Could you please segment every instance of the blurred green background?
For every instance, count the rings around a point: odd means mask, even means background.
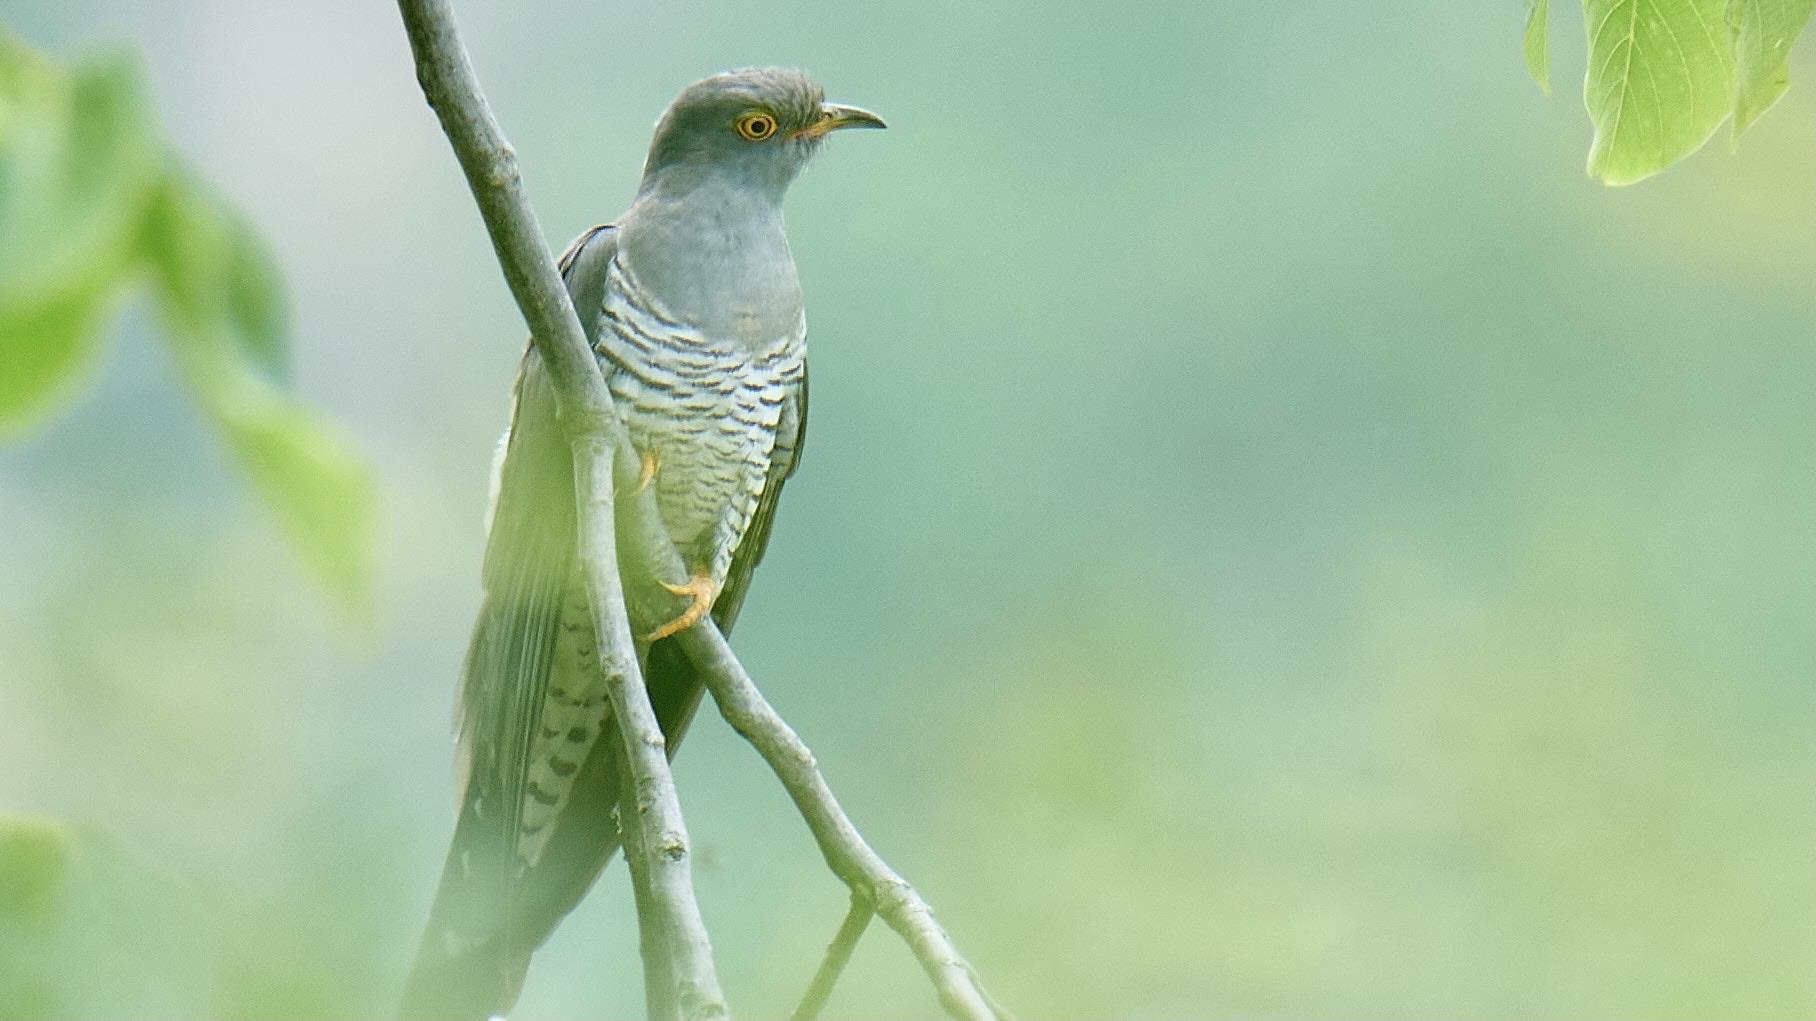
[[[1816,1014],[1816,187],[1816,61],[1799,52],[1790,93],[1731,156],[1721,143],[1638,188],[1608,191],[1583,175],[1582,33],[1572,4],[1554,11],[1558,96],[1544,100],[1520,67],[1521,3],[1395,5],[748,4],[620,5],[459,3],[467,40],[555,245],[628,204],[653,120],[682,84],[726,65],[793,63],[891,120],[887,135],[838,139],[790,198],[791,235],[811,306],[815,391],[810,445],[737,637],[746,662],[806,738],[872,842],[920,887],[996,992],[1024,1017],[1808,1017]],[[67,834],[0,845],[0,866],[66,853],[61,920],[12,927],[12,1000],[66,1015],[369,1016],[389,1009],[417,937],[452,820],[449,703],[479,591],[486,471],[524,334],[447,146],[420,97],[392,4],[5,0],[4,23],[60,55],[136,40],[172,142],[262,229],[288,277],[298,389],[345,424],[377,464],[382,512],[376,625],[350,627],[293,560],[181,393],[143,302],[127,309],[94,395],[50,428],[0,452],[0,809],[71,820]],[[705,909],[733,1005],[746,1017],[783,1016],[803,989],[846,900],[762,762],[708,714],[678,763]],[[631,1018],[642,1010],[634,921],[620,865],[541,954],[517,1016]],[[862,944],[830,1014],[853,1019],[931,1016],[937,1008],[907,952],[880,929]]]

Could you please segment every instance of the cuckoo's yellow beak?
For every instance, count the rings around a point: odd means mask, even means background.
[[[881,117],[874,113],[858,107],[826,102],[822,107],[821,117],[816,122],[795,132],[795,137],[811,139],[819,138],[833,131],[850,128],[885,128],[886,124]]]

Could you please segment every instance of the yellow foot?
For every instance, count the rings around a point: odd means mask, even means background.
[[[633,495],[639,495],[646,490],[654,479],[661,465],[660,457],[654,453],[645,452],[641,456],[641,471]]]
[[[678,585],[659,582],[668,591],[678,596],[685,596],[691,599],[690,605],[681,615],[648,635],[649,642],[657,641],[693,626],[710,610],[720,588],[707,574],[696,574],[688,582]]]

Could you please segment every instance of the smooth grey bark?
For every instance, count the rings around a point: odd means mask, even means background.
[[[635,829],[621,835],[624,845],[627,870],[631,876],[636,916],[639,928],[639,949],[643,971],[646,1000],[646,1016],[652,1019],[668,1019],[677,1017],[678,1003],[675,996],[675,982],[664,928],[658,921],[658,911],[652,903],[653,894],[646,868],[647,857],[642,848],[633,849],[629,842],[636,837]],[[618,818],[630,818],[636,811],[635,793],[631,784],[620,784]],[[616,776],[627,777],[621,748],[612,747]]]
[[[663,923],[644,930],[646,976],[666,971],[673,979],[671,992],[684,1018],[725,1016],[709,944],[693,893],[687,840],[661,734],[642,682],[624,603],[623,577],[639,581],[638,596],[678,610],[683,606],[653,581],[688,576],[655,508],[653,491],[636,486],[640,463],[612,408],[612,400],[524,191],[514,155],[497,127],[455,29],[448,0],[399,0],[424,93],[454,148],[485,222],[501,267],[548,369],[574,454],[583,565],[598,632],[600,655],[635,789],[635,837],[641,846],[637,901],[640,917],[653,912]],[[831,871],[849,887],[855,904],[829,954],[843,955],[828,970],[827,993],[872,911],[898,933],[921,964],[947,1013],[962,1021],[1009,1021],[1013,1016],[992,999],[920,895],[871,848],[838,803],[807,746],[764,698],[709,616],[677,636],[728,723],[758,750],[795,802]],[[621,575],[613,519],[630,535],[628,572]],[[652,945],[665,945],[664,960],[649,963]]]

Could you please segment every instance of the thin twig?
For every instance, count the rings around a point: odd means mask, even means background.
[[[1002,1016],[923,898],[873,850],[843,810],[818,769],[813,753],[762,696],[715,626],[697,626],[683,633],[683,647],[698,666],[724,718],[759,751],[780,779],[808,825],[829,867],[856,893],[867,898],[884,921],[901,936],[922,965],[948,1014],[964,1021],[998,1021]]]
[[[573,452],[581,565],[593,616],[599,657],[635,796],[623,825],[638,832],[648,877],[649,908],[660,921],[677,1003],[687,1019],[724,1017],[728,1013],[719,987],[706,932],[693,891],[687,836],[659,725],[644,686],[625,609],[615,539],[614,454],[624,442],[610,395],[521,182],[515,157],[491,113],[457,32],[448,0],[398,0],[421,86],[456,154],[486,226],[505,277],[553,383],[559,413]]]
[[[860,895],[852,893],[850,907],[799,1005],[792,1016],[791,1021],[816,1021],[828,1001],[837,982],[874,914],[873,906]]]
[[[1012,1016],[986,992],[976,973],[937,922],[928,903],[872,849],[844,811],[819,770],[811,750],[767,702],[709,616],[676,636],[727,720],[766,760],[803,816],[828,866],[856,896],[863,898],[908,945],[932,983],[945,1012],[961,1021],[1007,1021]],[[631,495],[621,508],[630,566],[640,581],[638,596],[653,599],[651,580],[686,577],[684,567],[655,510],[653,492],[633,489],[637,462],[629,457],[628,446],[620,449],[618,485]]]

